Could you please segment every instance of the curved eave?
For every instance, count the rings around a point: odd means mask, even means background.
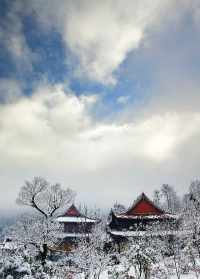
[[[112,230],[109,232],[112,236],[127,237],[136,237],[149,236],[147,237],[156,236],[160,236],[181,235],[185,235],[191,233],[188,231],[184,231],[170,230],[164,231],[162,230],[149,232],[147,231],[118,231]]]
[[[119,214],[121,215],[116,215],[114,216],[118,219],[132,219],[130,220],[135,219],[152,219],[156,220],[165,219],[176,219],[180,218],[176,215],[170,214],[153,215],[125,215]]]
[[[60,216],[59,218],[58,216],[56,220],[61,223],[94,223],[98,222],[97,220],[88,218],[80,217],[74,217],[64,216]]]
[[[91,233],[61,233],[57,235],[57,237],[62,239],[67,238],[82,238],[87,237],[91,235]]]

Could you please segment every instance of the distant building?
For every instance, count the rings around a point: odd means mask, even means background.
[[[74,243],[79,239],[82,237],[88,237],[95,225],[98,221],[97,219],[90,218],[80,212],[75,206],[76,205],[71,205],[65,213],[57,218],[57,220],[62,226],[62,231],[59,235],[59,237],[62,241],[62,243]]]
[[[127,239],[131,237],[139,237],[148,234],[148,230],[151,235],[160,236],[164,234],[173,235],[177,231],[178,225],[178,219],[176,215],[166,212],[160,208],[155,205],[143,192],[134,203],[127,211],[123,213],[117,214],[111,211],[110,218],[108,225],[108,231],[111,235],[112,239],[119,242]]]

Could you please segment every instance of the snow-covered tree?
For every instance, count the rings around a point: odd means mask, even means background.
[[[192,206],[194,210],[198,212],[200,212],[200,181],[198,180],[193,180],[189,188],[189,193],[187,195],[188,198],[190,202],[189,201],[189,205],[190,209]]]
[[[158,207],[162,207],[161,201],[162,197],[162,195],[161,191],[156,189],[155,191],[154,189],[153,196],[153,201]]]
[[[37,214],[23,214],[16,222],[15,224],[6,229],[5,233],[12,241],[8,247],[6,245],[5,249],[1,249],[0,272],[0,278],[7,278],[7,276],[13,276],[13,278],[34,279],[62,279],[67,278],[71,272],[67,256],[64,252],[59,252],[55,250],[57,243],[57,234],[60,227],[59,223],[52,220],[51,224],[49,219],[47,220]],[[48,253],[45,259],[45,265],[41,265],[41,261],[43,261],[43,245],[44,241],[47,245],[48,249]]]
[[[164,200],[163,205],[163,206],[167,212],[168,211],[172,213],[176,213],[180,211],[181,205],[180,200],[176,192],[173,187],[167,184],[163,184],[161,188],[161,192]]]
[[[184,209],[182,218],[183,220],[182,225],[184,230],[188,232],[188,234],[187,234],[189,238],[187,241],[190,246],[191,244],[191,239],[192,241],[192,245],[196,250],[200,258],[200,181],[196,180],[191,183],[191,184],[189,188],[189,192],[185,195],[184,200]]]
[[[115,204],[113,206],[113,212],[117,214],[118,214],[122,213],[126,211],[126,207],[123,205],[117,202],[115,202]]]
[[[182,225],[182,230],[185,232],[184,237],[184,254],[189,266],[191,266],[194,272],[194,276],[199,279],[199,271],[198,273],[200,266],[199,267],[200,251],[200,181],[198,180],[193,180],[190,186],[188,193],[185,194],[183,201]]]
[[[158,271],[163,274],[165,274],[164,270],[159,264],[161,258],[160,249],[160,245],[157,245],[157,239],[152,237],[149,233],[145,234],[145,232],[143,235],[129,239],[126,247],[123,252],[118,255],[119,265],[113,267],[113,278],[120,279],[129,278],[129,276],[133,276],[132,278],[138,279],[143,278],[148,279],[153,277],[154,273],[158,275]],[[153,266],[157,263],[157,270],[153,272]],[[160,277],[161,278],[167,278],[165,277]]]
[[[47,246],[49,250],[51,248],[53,249],[57,242],[57,237],[58,233],[61,229],[60,224],[53,219],[45,219],[39,215],[27,214],[23,214],[16,222],[15,224],[11,226],[7,229],[7,233],[12,240],[20,246],[24,246],[26,250],[28,256],[32,257],[33,256],[38,256],[43,263],[46,259],[46,253],[45,256],[43,252],[44,242]]]
[[[17,253],[17,254],[10,256],[5,256],[0,258],[0,278],[5,279],[59,279],[74,278],[70,276],[72,273],[69,267],[69,266],[66,265],[66,261],[60,262],[52,262],[48,261],[45,266],[46,267],[43,267],[36,262],[28,262],[22,255]]]
[[[191,235],[185,235],[185,238],[183,244],[184,246],[183,251],[183,255],[187,264],[187,271],[189,272],[190,269],[192,269],[195,277],[198,279],[200,275],[199,272],[199,259],[198,255],[197,250],[193,242],[193,237],[192,239]]]
[[[181,208],[181,201],[174,188],[168,184],[163,184],[160,189],[156,189],[154,192],[153,197],[153,199],[156,205],[171,213],[176,213],[180,212]]]
[[[113,257],[112,251],[108,251],[106,248],[106,244],[109,240],[109,236],[106,233],[105,228],[100,222],[94,229],[90,235],[86,235],[77,242],[77,246],[75,250],[71,253],[70,257],[73,264],[78,267],[80,273],[84,274],[84,278],[88,278],[99,279],[102,273],[107,271],[109,267],[112,263]]]
[[[37,238],[35,242],[38,241],[42,248],[40,252],[41,256],[41,261],[44,266],[48,252],[48,244],[51,237],[53,231],[52,228],[54,223],[53,219],[60,210],[65,206],[72,202],[76,194],[70,189],[62,189],[60,184],[54,184],[52,185],[42,177],[34,177],[32,181],[25,181],[25,185],[21,187],[21,189],[18,195],[17,202],[19,205],[23,205],[28,206],[34,209],[36,213],[40,215],[35,222],[31,219],[23,220],[23,229],[27,231],[28,238],[30,239],[29,235],[33,235],[33,231],[36,238]]]
[[[21,187],[20,191],[18,195],[17,202],[19,205],[23,205],[31,207],[46,218],[52,217],[64,206],[66,207],[69,203],[73,201],[75,194],[70,188],[62,189],[60,184],[57,183],[52,185],[42,177],[34,177],[32,181],[25,181],[25,185]]]

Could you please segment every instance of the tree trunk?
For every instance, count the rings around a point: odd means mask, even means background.
[[[42,247],[41,256],[41,262],[43,266],[45,265],[48,251],[48,247],[46,243],[43,243]]]

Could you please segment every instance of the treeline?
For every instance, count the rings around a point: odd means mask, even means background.
[[[159,189],[154,191],[154,202],[159,206],[169,212],[178,214],[179,222],[179,230],[174,233],[170,233],[163,227],[159,225],[147,228],[139,237],[129,238],[125,241],[123,249],[119,251],[107,231],[106,218],[102,218],[102,222],[97,225],[91,234],[78,239],[72,250],[64,251],[58,251],[56,248],[58,244],[58,234],[62,229],[59,224],[55,221],[55,217],[62,211],[63,207],[72,203],[75,197],[75,192],[71,189],[63,189],[59,183],[53,184],[40,177],[36,177],[31,181],[25,181],[19,192],[17,199],[18,204],[32,208],[33,213],[25,214],[19,218],[13,226],[9,226],[5,232],[13,241],[10,245],[1,249],[0,266],[0,278],[47,279],[77,278],[92,279],[125,279],[129,278],[140,279],[167,279],[171,277],[179,279],[187,273],[191,275],[191,278],[199,278],[200,274],[200,181],[196,180],[191,183],[187,192],[182,197],[178,196],[176,192],[172,186],[165,184]],[[116,203],[113,210],[122,211],[126,208],[122,205]],[[93,212],[94,216],[98,212]]]

